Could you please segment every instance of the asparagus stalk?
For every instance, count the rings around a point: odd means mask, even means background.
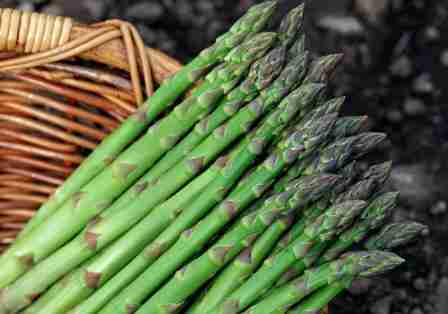
[[[58,212],[41,225],[43,230],[37,230],[24,239],[23,244],[17,247],[21,252],[22,256],[32,256],[31,260],[27,259],[28,265],[20,261],[24,259],[11,258],[5,263],[6,269],[6,278],[10,281],[15,279],[21,274],[25,272],[31,263],[40,261],[66,241],[75,235],[84,224],[104,210],[108,203],[137,179],[141,173],[165,151],[177,141],[177,137],[189,129],[200,114],[209,110],[213,105],[226,91],[232,87],[252,61],[262,56],[270,46],[275,38],[275,33],[263,33],[235,48],[226,58],[241,58],[245,63],[236,65],[231,63],[211,72],[207,77],[208,82],[197,88],[203,92],[195,93],[177,107],[166,117],[157,124],[150,128],[146,135],[134,144],[100,175],[90,182],[74,200],[66,203]],[[4,298],[7,308],[15,309],[25,307],[29,301],[25,295],[39,293],[61,275],[53,267],[52,276],[43,277],[47,280],[39,282],[34,278],[40,278],[39,269],[45,269],[46,265],[35,267],[31,270],[31,275],[21,279],[16,283],[17,287],[28,287],[17,290],[12,286]],[[83,240],[73,244],[79,246],[90,254],[99,249],[97,238],[101,233],[102,242],[110,241],[111,237],[104,236],[101,229],[104,225],[109,226],[104,220],[88,228]],[[136,211],[130,216],[126,210],[126,218],[116,225],[116,229],[126,231],[129,225],[135,224],[142,216],[142,206],[139,205],[140,212]],[[47,264],[53,265],[52,260],[64,258],[74,264],[66,263],[65,268],[77,266],[77,259],[72,259],[70,255],[54,254],[58,256],[46,260]],[[189,175],[193,175],[197,163],[195,159],[190,165]],[[73,257],[79,250],[71,250],[70,246],[66,246],[66,252],[70,252]],[[73,212],[77,212],[77,222],[73,223]],[[123,216],[123,211],[118,211],[115,216]],[[85,242],[90,250],[85,250]],[[119,235],[115,230],[114,237]],[[58,254],[65,251],[59,249]],[[14,291],[22,291],[18,295]],[[152,147],[151,151],[145,148]],[[206,85],[209,90],[204,90]],[[126,219],[127,225],[123,224]]]
[[[322,264],[330,261],[336,258],[341,254],[352,246],[352,245],[361,241],[367,236],[368,232],[377,228],[383,224],[385,220],[396,205],[398,193],[394,192],[386,193],[374,199],[361,216],[359,221],[352,227],[344,232],[326,251],[324,255],[318,260],[318,264]]]
[[[186,65],[170,79],[163,83],[151,97],[141,106],[137,112],[128,119],[99,145],[82,164],[46,203],[40,209],[20,234],[19,238],[23,237],[49,217],[71,197],[93,178],[109,165],[107,161],[119,155],[123,149],[140,135],[149,124],[155,120],[164,109],[172,104],[179,96],[205,73],[209,68],[223,59],[231,49],[238,45],[247,37],[262,30],[270,19],[275,9],[276,3],[272,0],[252,7],[227,33],[217,38],[215,43]]]
[[[243,132],[278,101],[282,99],[295,84],[304,76],[306,63],[304,56],[300,56],[295,59],[290,61],[280,75],[271,86],[267,89],[254,101],[232,118],[234,127],[226,129],[225,136],[229,137],[229,131],[234,129],[239,131],[238,135]],[[136,257],[127,267],[108,282],[105,287],[99,290],[92,297],[79,307],[81,313],[86,313],[98,310],[99,306],[104,305],[109,299],[133,280],[140,273],[153,262],[153,259],[148,259],[144,253]],[[141,222],[142,227],[137,231],[131,233],[143,238],[148,242],[153,238],[148,235],[148,230],[155,230],[155,224],[152,215]],[[179,214],[179,206],[167,206],[171,209],[163,208],[154,210],[154,215],[158,214],[162,211],[162,215],[174,218],[173,213]],[[170,237],[163,240],[167,243],[174,241],[183,229],[171,229]],[[205,148],[209,148],[209,144],[200,144]],[[154,199],[154,193],[147,194],[152,199]],[[315,85],[317,91],[322,87]],[[103,266],[100,272],[104,272],[105,268]],[[176,174],[178,170],[173,170],[172,173]],[[221,169],[218,166],[213,169]],[[150,222],[151,228],[147,227]],[[160,231],[164,228],[156,229]],[[217,132],[218,135],[223,132]],[[171,178],[168,182],[172,182]],[[124,243],[128,245],[126,240]],[[160,191],[165,191],[165,188]],[[103,254],[108,255],[109,253]]]
[[[202,197],[198,198],[185,210],[181,214],[176,221],[157,238],[146,251],[146,258],[155,261],[166,249],[170,249],[142,274],[105,308],[105,312],[124,311],[127,303],[131,307],[136,306],[173,272],[174,263],[179,263],[182,257],[177,250],[169,247],[182,231],[190,227],[199,219],[213,206],[220,201],[216,196],[219,191],[221,196],[243,173],[261,151],[264,144],[271,139],[275,130],[281,125],[286,125],[295,112],[300,108],[311,104],[316,91],[321,89],[320,85],[313,84],[301,87],[284,99],[280,105],[265,121],[260,129],[256,130],[251,140],[247,141],[247,148],[237,154],[232,155],[219,176],[215,180],[202,194]],[[283,150],[287,151],[293,157],[299,154],[304,141],[309,149],[328,133],[323,130],[323,126],[330,127],[334,122],[334,117],[328,117],[317,122],[302,133],[297,133],[287,141]],[[257,196],[249,192],[251,187],[258,187],[257,191],[270,183],[288,163],[286,156],[282,155],[281,150],[274,156],[280,160],[272,166],[267,161],[265,166],[260,166],[260,170],[248,177],[255,177],[260,173],[268,177],[260,179],[256,183],[253,178],[246,186],[234,191],[238,197],[244,191],[244,206]],[[229,220],[223,219],[220,209],[211,213],[211,219],[224,224]],[[223,210],[234,203],[232,193],[229,201],[224,201],[222,206]],[[216,234],[217,230],[210,230],[210,237]],[[266,166],[274,167],[274,171]],[[210,228],[217,225],[211,223]],[[316,132],[320,132],[316,138]],[[172,259],[173,255],[177,258]]]
[[[138,313],[163,313],[167,309],[180,308],[184,301],[231,260],[244,249],[246,239],[257,236],[271,225],[279,213],[289,210],[299,209],[311,202],[315,201],[328,192],[337,180],[337,176],[327,175],[321,175],[304,178],[292,183],[292,187],[286,191],[269,199],[261,209],[241,219],[236,226],[228,232],[202,255],[183,267],[139,309]],[[175,244],[184,247],[191,242],[197,244],[196,235],[200,236],[201,224],[192,231],[188,239],[182,238]],[[198,242],[200,247],[205,242]],[[205,224],[206,220],[201,223]]]
[[[353,281],[353,276],[348,276],[340,279],[322,288],[313,294],[308,298],[287,312],[289,314],[318,314],[337,296],[346,289],[350,287]]]
[[[227,299],[215,308],[211,313],[238,313],[244,310],[249,306],[264,292],[271,287],[290,266],[296,261],[304,257],[314,245],[319,241],[329,240],[347,228],[367,204],[363,201],[347,201],[333,206],[316,219],[312,224],[306,227],[302,235],[296,239],[285,249],[271,259],[266,260],[259,270],[250,277],[248,281],[226,298]]]
[[[251,307],[244,313],[253,314],[285,313],[290,306],[298,302],[318,289],[327,285],[343,280],[347,277],[354,278],[358,276],[371,276],[391,270],[404,262],[402,258],[392,253],[377,251],[366,251],[364,252],[356,252],[345,254],[339,259],[316,268],[306,271],[304,275],[285,285],[275,289],[272,294],[255,305]]]
[[[189,309],[188,314],[195,314],[206,313],[211,310],[227,296],[241,285],[255,270],[269,253],[283,233],[294,221],[296,213],[291,213],[280,218],[261,235],[252,246],[251,245],[242,251],[234,261],[223,270],[208,288],[204,296],[197,300],[193,306]]]
[[[402,223],[392,223],[384,227],[376,234],[369,238],[367,242],[363,245],[366,249],[371,250],[379,249],[380,248],[384,250],[390,250],[397,247],[405,245],[414,240],[420,235],[424,233],[428,230],[427,226],[416,222],[404,222]]]

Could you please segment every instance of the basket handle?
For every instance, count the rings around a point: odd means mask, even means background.
[[[95,24],[89,26],[76,23],[69,17],[58,17],[45,14],[28,12],[10,9],[0,9],[0,52],[14,52],[18,54],[0,61],[0,71],[10,71],[30,68],[60,61],[74,57],[79,57],[108,65],[128,71],[131,76],[137,104],[143,102],[143,95],[141,87],[141,77],[143,77],[146,94],[151,95],[154,89],[152,76],[154,72],[156,81],[160,83],[170,74],[181,68],[180,63],[157,50],[145,47],[139,34],[132,24],[119,20],[113,20]]]

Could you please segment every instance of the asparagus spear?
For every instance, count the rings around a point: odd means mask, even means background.
[[[303,53],[306,51],[305,44],[306,37],[304,32],[300,32],[297,39],[290,49],[289,49],[287,54],[288,58],[292,58],[296,55],[298,55]]]
[[[353,277],[349,276],[348,277],[344,277],[322,288],[313,294],[308,298],[287,312],[289,314],[318,314],[337,296],[346,289],[350,287],[353,281]]]
[[[292,309],[287,313],[292,314],[308,314],[317,313],[339,294],[350,286],[353,281],[353,277],[349,276],[326,286]],[[377,247],[386,247],[391,239],[395,243],[389,248],[392,248],[404,244],[413,239],[419,234],[425,230],[426,230],[426,226],[414,223],[406,223],[401,225],[397,224],[394,228],[391,228],[389,235],[382,240],[383,245],[371,245],[370,249],[374,250]],[[395,239],[400,239],[399,241],[395,241]]]
[[[274,284],[285,271],[296,261],[304,257],[309,251],[313,245],[320,241],[329,240],[347,228],[367,204],[363,201],[348,201],[333,206],[316,219],[312,224],[306,227],[302,235],[296,239],[285,249],[271,259],[266,260],[259,270],[250,277],[248,281],[226,298],[227,299],[215,308],[211,313],[238,313],[244,310],[249,306],[264,292]]]
[[[107,161],[116,156],[130,143],[138,137],[150,123],[154,121],[161,112],[170,105],[188,88],[196,81],[212,66],[224,58],[230,50],[236,46],[246,38],[263,29],[270,19],[275,9],[276,1],[269,1],[252,7],[227,33],[217,38],[215,43],[186,65],[170,79],[163,83],[151,97],[141,106],[137,112],[129,118],[116,130],[99,145],[82,164],[58,190],[40,209],[24,229],[19,237],[23,237],[49,217],[71,197],[93,178],[110,164]]]
[[[382,163],[371,166],[369,169],[362,174],[361,179],[371,178],[372,179],[376,181],[379,186],[381,186],[385,184],[389,177],[392,169],[392,164],[391,160],[386,162]]]
[[[99,214],[111,200],[133,183],[146,168],[156,161],[160,154],[174,144],[178,136],[189,129],[201,113],[207,111],[239,78],[253,59],[262,56],[272,43],[275,37],[274,33],[263,33],[235,48],[226,58],[232,59],[241,56],[245,63],[240,65],[229,64],[211,72],[207,77],[208,82],[197,88],[203,92],[199,96],[193,95],[173,110],[173,112],[149,129],[146,135],[134,144],[100,175],[90,182],[74,200],[70,201],[41,226],[43,230],[37,230],[23,241],[22,245],[17,247],[22,259],[11,258],[4,263],[7,280],[4,285],[15,279],[27,270],[30,264],[40,261],[79,231],[88,220]],[[14,288],[8,289],[5,298],[8,307],[12,309],[24,307],[29,302],[26,293],[38,293],[47,287],[51,280],[57,280],[58,272],[50,272],[55,276],[47,276],[48,281],[44,281],[39,284],[40,290],[33,286],[37,284],[38,269],[46,269],[42,266],[32,268],[34,274],[18,281],[17,286],[27,286],[29,292],[22,288],[18,289],[23,293],[14,296]],[[92,233],[90,229],[97,230],[108,223],[101,222],[88,229],[84,239],[92,253],[97,249],[97,237],[102,232]],[[127,216],[127,222],[132,224],[138,221],[138,210],[133,217]],[[70,254],[64,256],[59,254],[59,259],[63,256],[66,260],[71,261]],[[196,164],[194,159],[189,173],[193,172]],[[73,211],[77,216],[76,224],[72,221]],[[100,237],[105,242],[110,241],[110,237]],[[78,246],[86,247],[82,241],[78,241]],[[121,224],[121,228],[125,231],[128,226]],[[24,263],[23,256],[27,257],[28,265]],[[204,90],[204,86],[208,86],[208,91]],[[145,148],[152,147],[151,151]],[[115,213],[119,216],[122,212]],[[65,267],[71,265],[67,263]]]
[[[329,81],[330,77],[334,72],[336,68],[342,60],[343,56],[342,54],[332,54],[330,55],[322,56],[313,61],[311,65],[310,71],[304,81],[305,83],[312,82],[325,82]]]
[[[318,264],[322,264],[330,261],[338,257],[342,253],[354,244],[359,242],[364,239],[368,232],[377,228],[383,224],[385,220],[396,205],[396,202],[399,194],[395,192],[390,193],[386,193],[374,199],[361,216],[359,221],[351,228],[347,230],[328,248],[323,256],[319,259]]]
[[[291,184],[292,188],[280,194],[270,198],[261,209],[241,219],[236,226],[229,231],[206,252],[185,266],[180,270],[141,307],[137,313],[163,313],[165,309],[178,308],[182,305],[184,301],[239,253],[245,248],[245,239],[256,236],[268,228],[281,211],[299,209],[309,203],[317,200],[333,186],[337,180],[337,176],[327,175],[320,175],[297,180]],[[191,242],[200,246],[205,243],[195,238],[202,236],[200,232],[201,224],[206,224],[207,218],[196,227],[188,238],[180,238],[176,246],[180,247],[191,246]]]
[[[245,151],[233,155],[222,171],[220,176],[202,193],[202,197],[196,199],[188,209],[184,210],[175,222],[156,239],[146,251],[146,257],[154,260],[169,247],[181,232],[190,226],[201,217],[213,206],[220,201],[215,195],[221,190],[220,197],[224,188],[228,189],[246,169],[254,159],[261,151],[254,149],[272,138],[274,132],[281,124],[286,125],[290,119],[301,106],[310,104],[313,97],[304,97],[304,93],[315,94],[316,88],[321,89],[319,85],[314,84],[301,87],[284,99],[278,108],[266,119],[264,124],[254,135],[254,139],[248,141]],[[177,251],[172,248],[160,258],[106,307],[105,312],[118,310],[123,311],[127,301],[131,307],[136,305],[162,282],[172,272],[171,268],[173,263],[178,263],[180,259]],[[303,133],[298,133],[287,140],[284,148],[292,157],[296,156],[304,149],[303,142],[306,142],[306,150],[314,146],[314,142],[318,142],[327,134],[322,127],[330,127],[334,122],[335,117],[328,117],[309,126]],[[260,166],[260,170],[250,175],[251,178],[262,174],[268,178],[260,178],[257,183],[253,180],[242,188],[245,204],[257,196],[248,192],[255,186],[262,190],[264,185],[269,185],[274,177],[278,175],[281,170],[289,162],[287,156],[281,154],[282,150],[271,158],[277,157],[278,161],[273,166],[267,161],[265,166]],[[210,217],[218,222],[225,224],[228,220],[223,218],[219,210]],[[223,210],[233,203],[232,193],[229,201],[223,201]],[[239,196],[242,192],[238,189],[234,192]],[[211,236],[217,232],[209,231]],[[172,260],[174,254],[178,259]],[[275,169],[267,168],[268,164]],[[320,132],[316,138],[316,132]],[[210,223],[211,227],[216,225]],[[151,278],[149,282],[146,278]],[[138,290],[142,293],[137,294]]]
[[[428,230],[427,226],[416,222],[405,222],[401,223],[392,223],[384,227],[376,234],[369,238],[367,242],[363,246],[369,250],[373,250],[377,249],[390,250],[399,246],[405,245],[410,242],[416,239],[416,237],[424,233]]]
[[[305,72],[305,64],[303,56],[295,59],[291,60],[274,83],[246,108],[238,113],[233,119],[240,122],[235,122],[236,129],[242,131],[252,123],[265,112],[269,110],[274,104],[287,94],[289,90],[296,82],[301,80]],[[106,286],[96,292],[92,297],[79,307],[81,313],[87,313],[94,312],[114,295],[128,284],[154,260],[147,258],[145,254],[141,254],[137,257],[123,271],[106,283]],[[152,239],[148,235],[147,223],[151,223],[151,229],[155,229],[153,220],[146,218],[140,223],[146,231],[140,230],[134,233],[144,237],[148,242]],[[166,216],[171,217],[174,213],[178,213],[179,206],[171,206],[171,208],[164,208],[154,210],[154,212],[158,212],[162,211]],[[176,239],[178,232],[182,232],[182,229],[172,233],[170,239],[165,241],[170,242]],[[316,85],[316,93],[321,87]],[[152,192],[149,196],[153,199],[154,196]],[[208,144],[204,144],[204,147],[208,147]],[[175,174],[178,171],[171,171]],[[243,116],[245,120],[240,120]],[[215,167],[216,170],[221,167]]]
[[[300,129],[306,122],[317,118],[323,115],[333,113],[338,113],[345,99],[346,98],[341,97],[339,98],[335,98],[328,101],[324,104],[314,109],[307,113],[295,127],[289,129]],[[287,172],[279,181],[274,184],[273,191],[280,192],[288,182],[300,176],[304,171],[310,164],[314,158],[313,156],[310,156],[305,159],[297,161]]]
[[[353,159],[357,159],[363,156],[369,152],[377,148],[377,146],[381,144],[387,137],[387,135],[383,133],[367,132],[360,135],[355,142],[353,148]]]
[[[208,288],[204,296],[197,300],[193,306],[188,311],[189,314],[196,314],[207,313],[227,296],[242,284],[255,270],[269,253],[277,241],[288,227],[293,224],[296,213],[291,213],[279,219],[271,226],[258,238],[254,244],[249,246],[240,253],[231,264],[226,267],[217,277]]]
[[[326,285],[343,280],[347,277],[354,278],[358,276],[371,276],[391,270],[404,262],[402,258],[392,253],[377,251],[365,251],[363,252],[356,252],[345,254],[339,259],[316,268],[306,271],[304,275],[285,285],[275,289],[272,294],[247,310],[243,313],[250,314],[254,314],[285,313],[290,306],[298,302],[318,289]]]
[[[345,117],[341,117],[336,123],[333,136],[336,140],[342,138],[356,135],[360,133],[368,131],[368,116],[347,116]]]
[[[305,4],[300,4],[289,12],[282,20],[280,24],[278,32],[279,32],[279,38],[283,45],[290,47],[297,38],[297,36],[303,25],[304,19],[304,14]],[[304,53],[304,49],[300,51],[295,50],[294,56]]]

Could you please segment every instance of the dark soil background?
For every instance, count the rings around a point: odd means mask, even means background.
[[[332,305],[332,313],[413,314],[448,314],[448,211],[447,206],[448,162],[448,1],[399,0],[310,0],[306,16],[306,26],[309,47],[316,55],[341,51],[345,53],[344,63],[335,75],[333,93],[349,95],[346,114],[369,114],[375,130],[387,132],[391,137],[378,157],[395,160],[395,168],[389,184],[400,191],[402,200],[394,219],[419,221],[428,225],[431,229],[423,240],[399,251],[409,262],[388,277],[359,281]],[[209,44],[252,4],[258,1],[248,0],[35,0],[19,1],[0,0],[0,6],[42,11],[48,13],[72,16],[84,21],[94,21],[112,18],[127,19],[138,26],[147,44],[157,47],[185,62]],[[301,2],[300,0],[280,0],[281,13]]]

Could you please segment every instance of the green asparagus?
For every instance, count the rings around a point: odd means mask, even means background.
[[[237,131],[239,135],[251,126],[259,117],[272,108],[274,104],[287,94],[288,90],[295,84],[297,80],[301,80],[305,72],[305,62],[304,58],[300,56],[288,63],[276,81],[256,99],[233,118],[232,128],[228,128],[224,135],[228,138]],[[94,295],[92,300],[87,300],[86,305],[82,304],[79,308],[83,308],[82,313],[85,313],[89,309],[97,308],[100,304],[104,304],[107,300],[121,289],[146,268],[151,261],[143,253],[141,257],[138,256],[126,267],[126,271],[120,273],[115,277]],[[148,236],[148,229],[147,224],[151,224],[150,230],[155,230],[157,225],[152,219],[152,214],[150,217],[143,220],[142,227],[133,232],[136,236],[144,238],[149,242],[152,238]],[[164,217],[174,218],[172,213],[178,213],[179,206],[171,206],[169,211],[162,204],[160,209],[154,210],[154,215],[159,215],[160,211]],[[172,232],[172,242],[182,230]],[[210,148],[209,144],[206,142],[199,145],[206,149]],[[223,139],[222,132],[217,132],[219,139]],[[154,200],[154,194],[149,192],[148,197]],[[171,172],[175,175],[179,172],[173,169]],[[168,179],[166,184],[171,184],[172,179]],[[128,245],[126,240],[123,240],[123,245]],[[318,90],[322,87],[315,85]],[[221,167],[215,167],[217,170]],[[161,190],[165,192],[166,188]],[[233,133],[229,132],[233,129]]]
[[[290,184],[294,187],[270,198],[261,209],[241,219],[237,225],[227,233],[202,255],[183,267],[142,306],[137,313],[164,313],[168,309],[180,308],[184,301],[227,263],[243,250],[245,246],[245,240],[259,234],[269,227],[282,211],[299,209],[321,197],[336,183],[338,178],[332,175],[309,176]],[[203,227],[208,221],[204,219],[191,233],[188,238],[181,238],[175,246],[179,248],[189,246],[191,242],[200,247],[204,244],[195,235],[201,236],[200,229],[209,227]]]
[[[26,271],[30,264],[40,261],[82,229],[83,225],[103,211],[113,198],[130,186],[142,173],[149,166],[157,160],[161,153],[169,149],[177,141],[177,137],[188,130],[198,118],[200,114],[208,111],[220,97],[238,81],[252,61],[262,56],[272,44],[276,35],[272,33],[261,33],[231,51],[225,58],[239,58],[245,63],[224,65],[208,74],[207,81],[202,84],[195,93],[174,109],[171,113],[149,129],[147,134],[129,148],[108,168],[83,188],[83,192],[77,195],[74,200],[67,202],[63,208],[41,225],[44,229],[31,234],[16,249],[22,258],[11,258],[4,264],[6,276],[8,280],[5,285]],[[52,266],[51,276],[44,277],[45,281],[38,282],[35,278],[40,278],[39,271],[48,267],[44,264],[34,268],[30,271],[31,275],[23,277],[4,293],[4,308],[13,310],[26,306],[29,302],[27,295],[39,293],[62,275],[54,270],[53,258],[45,261]],[[103,237],[101,227],[107,224],[108,219],[98,222],[96,218],[94,226],[88,226],[82,241],[74,244],[88,252],[93,253],[99,248],[97,238],[110,242],[110,237]],[[60,250],[55,255],[74,264],[66,263],[65,268],[76,267],[79,263],[69,255],[76,255],[77,251],[69,250],[70,246],[66,246],[64,250]],[[128,229],[130,219],[132,226],[142,217],[133,212],[134,217],[126,216],[127,223],[120,219],[121,228]],[[128,210],[123,210],[116,213],[113,217],[127,214]],[[193,172],[197,163],[194,159],[190,166]],[[73,211],[77,216],[76,224],[72,222]],[[22,263],[23,256],[32,258],[26,258],[27,263]],[[62,255],[63,251],[71,253]],[[120,235],[115,231],[114,236]],[[151,146],[151,150],[144,149]]]
[[[271,226],[258,238],[254,244],[244,249],[234,261],[224,269],[212,283],[202,298],[198,299],[187,314],[196,314],[207,313],[227,296],[242,284],[256,269],[262,262],[267,255],[284,232],[294,221],[296,214],[293,212],[279,219]]]
[[[404,222],[402,223],[392,223],[384,227],[376,234],[370,237],[364,245],[365,248],[369,250],[373,250],[377,249],[388,250],[404,245],[405,245],[414,240],[420,235],[428,231],[428,227],[420,223],[414,222]]]
[[[355,225],[341,234],[336,241],[327,241],[316,244],[311,251],[311,254],[307,254],[303,259],[296,262],[292,265],[288,272],[283,275],[276,285],[281,285],[289,281],[293,278],[301,274],[306,269],[315,263],[320,264],[332,261],[347,249],[355,242],[354,238],[354,234],[358,235],[362,233],[366,234],[368,230],[370,230],[384,222],[393,207],[395,193],[390,193],[374,200],[364,211]],[[374,191],[375,185],[371,179],[360,181],[352,186],[338,198],[332,202],[336,203],[352,200],[368,200]],[[303,226],[313,222],[312,217],[305,220]],[[324,251],[326,253],[320,257]]]
[[[254,139],[248,142],[248,150],[239,153],[232,156],[219,177],[202,193],[202,197],[196,199],[188,209],[184,210],[175,222],[156,239],[146,251],[146,257],[154,260],[167,249],[177,237],[179,233],[188,228],[220,200],[216,196],[216,192],[229,188],[229,184],[233,184],[237,178],[232,172],[239,176],[244,172],[257,155],[252,146],[260,148],[261,140],[271,139],[274,130],[281,124],[286,125],[288,121],[295,113],[294,106],[298,111],[301,106],[307,105],[311,102],[316,91],[320,89],[320,85],[313,84],[311,85],[303,86],[288,96],[280,105],[265,121],[262,128],[254,134]],[[105,312],[124,311],[127,303],[132,307],[140,302],[139,298],[143,298],[149,294],[172,272],[173,263],[178,263],[181,257],[175,249],[172,248],[160,258],[141,275],[105,308]],[[303,150],[311,150],[315,142],[320,142],[317,138],[323,139],[327,133],[323,127],[330,128],[333,124],[336,117],[327,117],[327,119],[321,119],[302,133],[298,133],[285,142],[288,144],[284,147],[292,157],[296,156]],[[273,176],[277,176],[288,162],[287,156],[276,154],[278,160],[275,164],[274,171],[266,167],[270,162],[265,162],[266,166],[260,166],[260,173],[268,177],[264,183],[252,182],[241,188],[245,197],[245,205],[257,196],[249,192],[252,185],[260,188],[271,183]],[[217,213],[213,211],[210,219],[215,220],[220,223],[227,223],[218,209]],[[224,201],[223,209],[229,206],[229,202]],[[257,178],[258,171],[249,176]],[[304,97],[305,93],[311,92],[310,97]],[[239,196],[239,188],[234,192]],[[320,132],[316,139],[317,129]],[[244,163],[241,167],[239,160]],[[173,260],[172,255],[178,257]],[[232,194],[228,197],[233,200]],[[165,274],[161,269],[167,270]],[[209,232],[214,233],[212,228]],[[215,225],[211,223],[210,228]],[[255,145],[250,145],[252,141]],[[307,143],[303,147],[303,142]],[[130,300],[135,300],[133,304]],[[136,293],[141,290],[140,294]]]
[[[121,209],[135,199],[141,191],[141,187],[156,180],[183,159],[206,138],[215,130],[226,121],[235,115],[242,106],[257,96],[260,91],[268,87],[281,71],[285,60],[285,47],[279,47],[274,49],[264,57],[256,61],[252,66],[247,77],[239,86],[228,93],[220,102],[215,110],[209,115],[197,123],[191,132],[163,156],[161,160],[154,165],[134,186],[123,194],[107,211],[106,215],[109,215]]]
[[[347,277],[367,276],[371,276],[391,270],[404,262],[402,258],[392,253],[377,251],[367,251],[365,252],[356,252],[345,254],[339,259],[316,268],[307,270],[304,275],[296,279],[289,283],[275,289],[269,296],[247,310],[243,313],[250,314],[277,314],[286,313],[290,306],[298,302],[318,289],[326,285],[343,280]]]
[[[247,37],[262,30],[269,21],[275,9],[276,1],[268,1],[251,8],[227,33],[217,38],[215,43],[210,47],[206,49],[188,64],[181,69],[170,79],[164,82],[148,100],[141,106],[137,112],[129,118],[116,130],[102,142],[70,177],[39,210],[22,232],[19,238],[23,237],[53,214],[65,202],[76,193],[93,178],[109,165],[110,160],[118,156],[125,147],[140,135],[149,124],[154,121],[161,112],[170,105],[188,88],[196,81],[202,77],[209,68],[223,59],[229,51],[240,43]]]
[[[266,260],[262,267],[255,273],[239,288],[235,291],[223,302],[214,309],[211,313],[238,313],[244,310],[256,301],[259,296],[272,286],[289,267],[296,261],[304,257],[309,251],[313,245],[320,241],[324,241],[329,240],[347,228],[360,213],[367,204],[363,201],[347,201],[333,206],[316,219],[312,224],[306,227],[302,235],[296,239],[285,249],[271,259]]]
[[[319,259],[318,264],[322,264],[330,261],[336,258],[354,244],[363,240],[368,233],[368,232],[377,228],[383,224],[385,220],[396,205],[398,193],[394,192],[386,193],[374,199],[369,205],[361,216],[358,222],[354,226],[342,233],[339,237],[326,251],[324,255]]]
[[[326,306],[338,295],[346,289],[350,287],[353,281],[353,276],[347,276],[349,277],[344,277],[322,288],[313,294],[305,300],[287,312],[289,314],[320,314],[322,309]]]

